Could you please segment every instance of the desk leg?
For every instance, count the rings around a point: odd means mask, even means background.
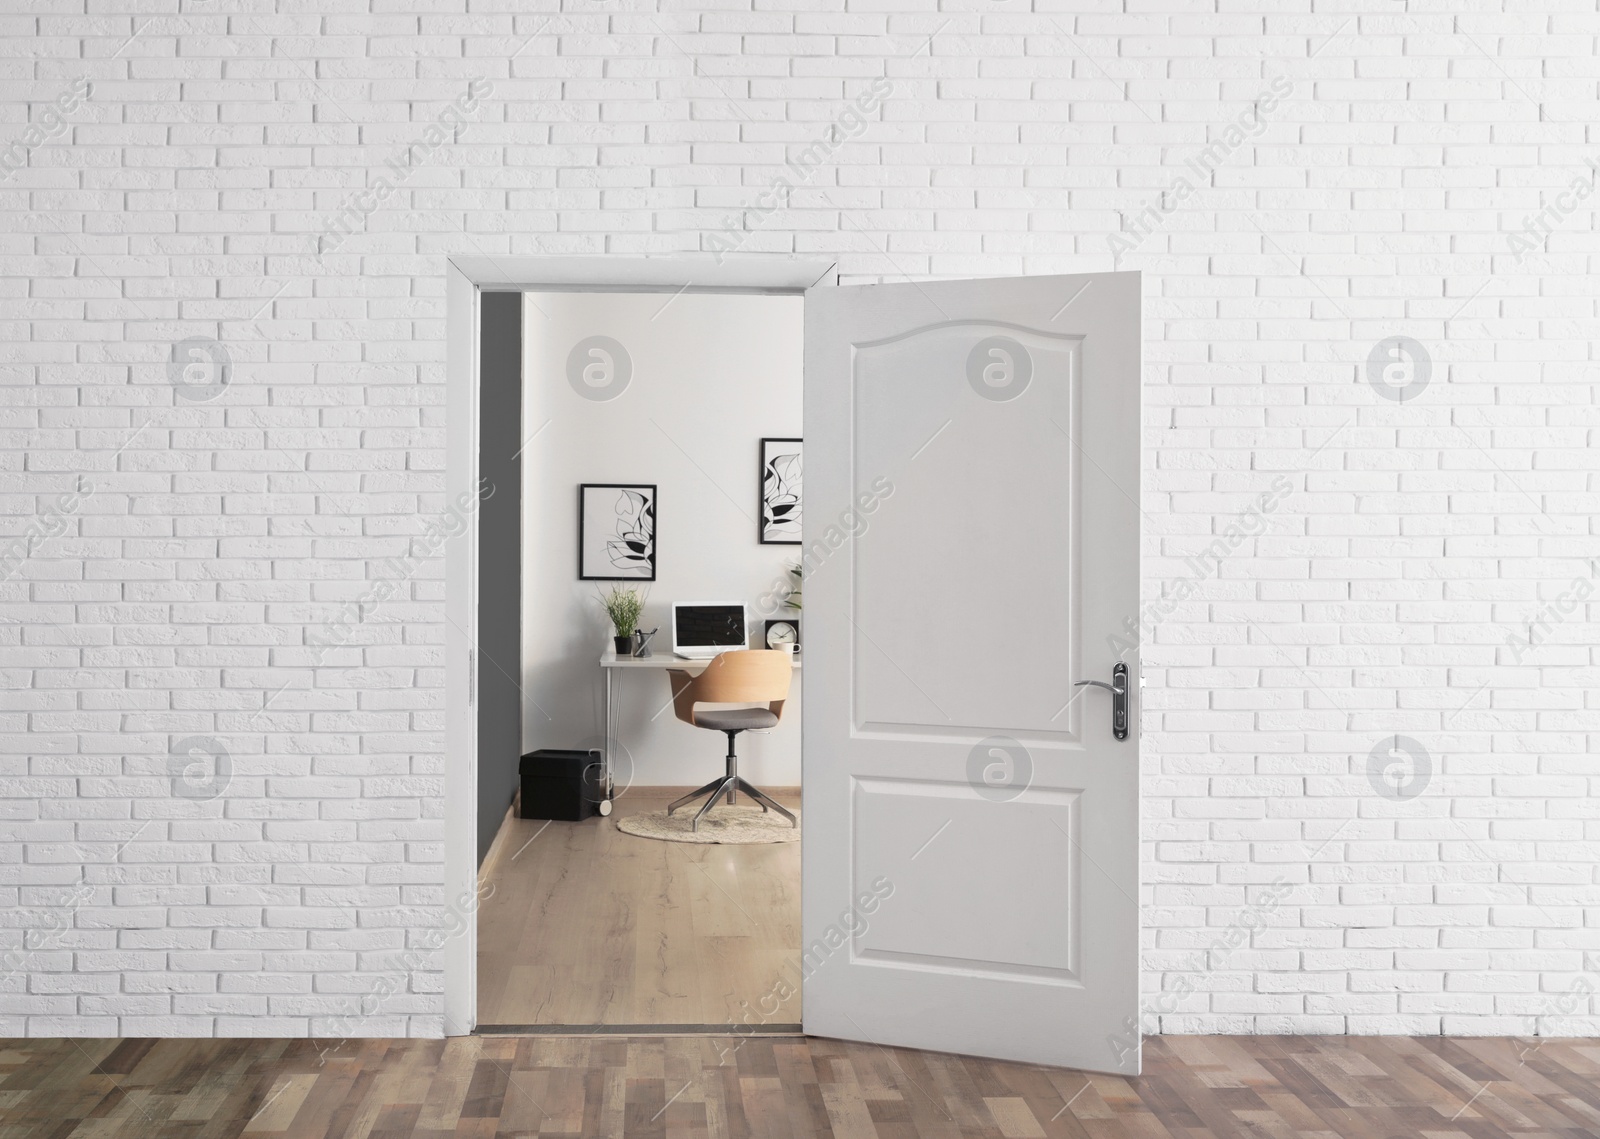
[[[613,789],[612,774],[612,742],[614,738],[615,724],[613,689],[613,676],[615,669],[603,668],[604,678],[604,735],[602,743],[603,766],[602,779],[603,797],[598,805],[599,814],[606,817],[611,813]]]

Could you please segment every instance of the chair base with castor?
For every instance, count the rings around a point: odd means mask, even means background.
[[[736,803],[739,790],[747,793],[765,812],[774,811],[797,827],[796,816],[738,774],[735,738],[741,731],[770,729],[778,724],[789,685],[791,664],[787,654],[763,650],[745,650],[720,654],[697,678],[676,670],[671,674],[677,717],[699,728],[724,731],[728,738],[725,775],[671,803],[667,809],[668,815],[704,796],[709,796],[692,820],[691,829],[697,831],[700,822],[724,795],[729,806]],[[696,702],[766,701],[769,707],[696,711]]]
[[[725,776],[706,785],[674,801],[666,810],[669,816],[677,809],[690,803],[709,793],[709,797],[692,820],[691,829],[697,831],[699,823],[725,793],[728,805],[736,804],[738,791],[742,790],[760,805],[763,812],[774,811],[789,821],[792,826],[796,825],[795,815],[738,775],[735,737],[743,728],[733,729],[721,729],[728,735],[728,749]],[[716,714],[702,714],[702,721]],[[710,726],[702,722],[701,726]]]

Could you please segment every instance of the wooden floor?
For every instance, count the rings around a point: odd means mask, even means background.
[[[799,1023],[800,844],[696,845],[633,837],[616,830],[616,819],[662,808],[682,790],[633,790],[618,799],[613,816],[576,823],[510,819],[485,865],[495,892],[479,908],[478,1013],[480,1025],[721,1025],[744,1020],[747,1007],[782,1004],[765,1018],[769,1023]],[[798,810],[798,792],[773,791],[774,799]]]
[[[745,1137],[1039,1137],[1173,1139],[1231,1136],[1327,1139],[1591,1139],[1600,1133],[1600,1041],[1537,1041],[1387,1037],[1163,1037],[1145,1042],[1145,1075],[1132,1079],[820,1040],[476,1037],[446,1041],[354,1040],[322,1055],[331,1042],[268,1040],[0,1040],[0,1135],[7,1139],[201,1139],[242,1135],[258,1139],[421,1139],[504,1136]]]

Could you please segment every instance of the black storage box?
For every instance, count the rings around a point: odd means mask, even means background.
[[[604,798],[604,766],[601,751],[595,750],[540,749],[521,756],[519,768],[521,783],[520,817],[526,819],[578,821],[597,815],[600,801]]]

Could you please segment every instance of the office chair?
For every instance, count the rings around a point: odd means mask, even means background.
[[[669,670],[676,717],[694,727],[725,732],[728,738],[725,775],[672,803],[667,810],[669,816],[680,807],[710,793],[692,822],[692,831],[725,793],[729,804],[735,804],[738,790],[743,790],[766,811],[775,811],[797,826],[795,815],[738,775],[735,738],[741,731],[770,729],[779,723],[792,678],[791,658],[787,652],[772,650],[739,650],[719,653],[697,677],[678,669]],[[696,711],[698,703],[763,703],[767,707]]]

